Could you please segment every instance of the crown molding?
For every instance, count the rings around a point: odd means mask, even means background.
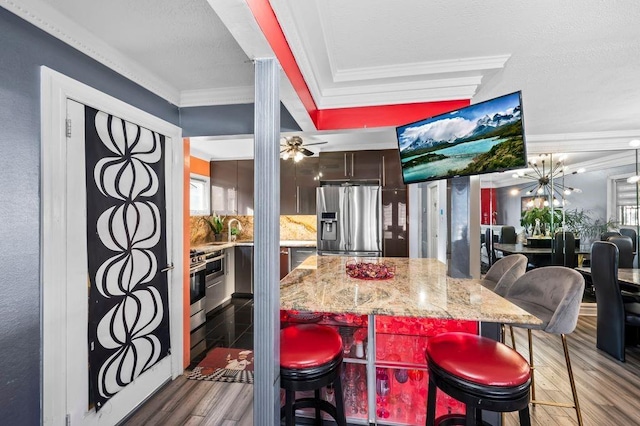
[[[628,145],[630,140],[640,138],[640,129],[633,130],[593,132],[553,134],[526,135],[527,154],[556,153],[578,151],[600,151],[623,150],[634,149]]]
[[[253,103],[255,91],[253,86],[240,86],[234,87],[194,90],[185,90],[180,93],[180,107],[189,107],[217,105],[240,104]]]
[[[353,68],[345,70],[336,70],[333,75],[333,82],[342,82],[357,81],[377,79],[388,79],[402,77],[411,77],[438,74],[443,74],[474,71],[481,74],[481,71],[498,69],[502,68],[511,55],[500,55],[496,56],[475,57],[436,61],[429,61],[414,63],[405,63],[374,67]]]
[[[464,99],[471,99],[475,93],[477,86],[472,84],[471,86],[463,86],[443,88],[432,88],[396,91],[392,88],[386,86],[378,87],[379,92],[373,93],[363,93],[358,95],[350,94],[343,94],[332,96],[323,96],[319,109],[326,109],[375,106],[427,102],[433,102]]]
[[[482,76],[467,77],[411,82],[404,82],[376,85],[353,86],[327,89],[323,91],[321,104],[319,105],[320,109],[384,105],[401,103],[430,102],[463,99],[471,99],[476,92],[478,86],[481,82]]]
[[[313,70],[309,56],[307,54],[307,50],[304,45],[296,24],[297,22],[286,0],[269,0],[269,2],[282,30],[290,49],[294,56],[297,65],[300,71],[303,76],[308,89],[316,105],[320,108],[319,104],[322,97],[322,91],[317,77]],[[325,48],[320,51],[327,52],[324,30],[318,36],[323,43]],[[317,12],[320,13],[317,1],[312,3]],[[285,26],[284,23],[290,23]]]
[[[180,97],[178,90],[146,69],[130,58],[123,55],[112,47],[47,4],[38,0],[0,0],[0,4],[6,9],[23,19],[88,56],[175,105],[179,104]]]

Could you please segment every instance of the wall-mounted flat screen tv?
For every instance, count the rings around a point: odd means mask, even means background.
[[[398,127],[396,131],[403,178],[405,184],[523,168],[527,165],[521,95],[519,91]]]

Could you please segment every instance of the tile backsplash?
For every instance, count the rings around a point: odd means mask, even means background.
[[[284,216],[280,216],[280,240],[316,240],[316,234],[317,222],[316,215],[298,215]],[[204,221],[207,216],[190,216],[190,241],[191,245],[198,245],[214,241],[214,237],[208,225]],[[253,240],[253,232],[254,216],[226,216],[224,220],[225,228],[222,238],[225,242],[228,239],[227,230],[228,221],[234,218],[238,219],[242,228],[237,238],[239,240]]]

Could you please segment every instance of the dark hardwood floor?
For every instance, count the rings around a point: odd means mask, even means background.
[[[572,364],[577,384],[579,399],[585,426],[614,425],[640,425],[640,347],[627,348],[627,363],[621,363],[595,349],[596,317],[580,317],[576,331],[568,337]],[[193,381],[182,376],[161,389],[123,424],[128,425],[253,425],[253,385]],[[537,398],[569,402],[571,395],[560,337],[534,331],[534,348],[536,369]],[[536,406],[531,409],[532,425],[577,425],[574,409],[543,406]],[[528,360],[525,330],[516,329],[517,349]],[[504,425],[510,426],[519,424],[517,416],[508,412],[504,417]]]

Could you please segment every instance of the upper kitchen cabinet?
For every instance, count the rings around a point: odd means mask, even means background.
[[[224,215],[229,214],[236,214],[238,206],[237,201],[237,188],[238,162],[234,160],[227,161],[210,161],[211,202],[211,208],[213,212]]]
[[[291,160],[281,160],[280,206],[281,214],[286,215],[305,214],[303,215],[316,214],[316,189],[320,183],[317,178],[319,169],[319,157],[307,157],[296,163]]]
[[[339,180],[351,179],[366,180],[381,180],[381,151],[374,151],[320,152],[320,171],[322,180]]]
[[[247,215],[252,216],[254,213],[254,160],[238,160],[238,176],[237,180],[238,184],[238,205],[237,214],[242,215]]]
[[[399,154],[397,150],[384,150],[381,152],[382,164],[382,185],[384,189],[407,189],[403,181],[400,160]]]
[[[319,157],[307,157],[297,163],[295,168],[296,174],[296,202],[297,200],[296,210],[297,214],[312,215],[316,215],[316,189],[319,185],[318,175],[319,171]]]
[[[285,215],[289,215],[296,214],[297,201],[296,198],[296,166],[294,161],[281,159],[280,162],[280,214]]]
[[[253,191],[254,183],[253,160],[227,160],[225,161],[212,161],[210,170],[211,182],[211,195],[212,211],[225,215],[253,215]]]

